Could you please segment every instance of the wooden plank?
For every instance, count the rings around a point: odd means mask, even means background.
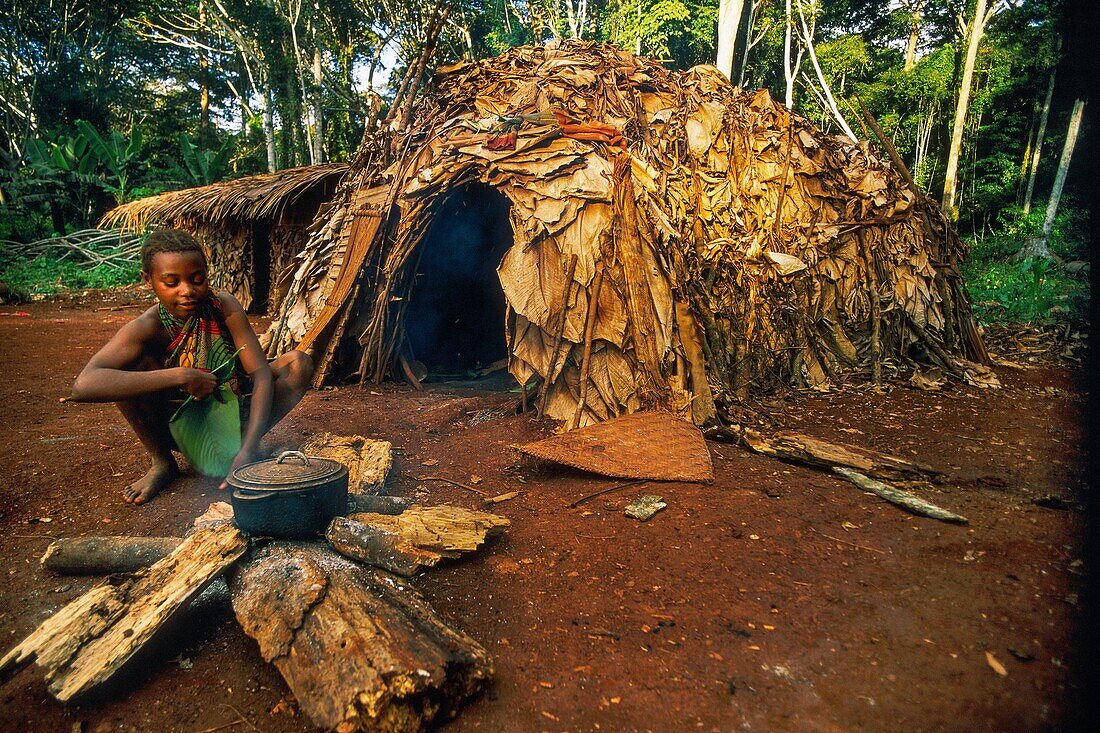
[[[407,581],[381,571],[359,566],[318,542],[273,542],[233,572],[230,585],[234,611],[245,632],[257,641],[262,656],[278,668],[302,708],[315,724],[327,730],[401,732],[426,730],[432,722],[455,715],[461,702],[481,690],[494,671],[487,651],[469,636],[448,626]]]
[[[229,524],[196,531],[170,554],[147,569],[130,576],[109,579],[64,607],[0,660],[0,678],[5,678],[32,661],[45,669],[50,692],[59,700],[66,701],[87,693],[108,680],[182,608],[247,550],[247,541],[237,528]]]

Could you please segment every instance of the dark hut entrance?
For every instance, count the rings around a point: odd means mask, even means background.
[[[473,183],[454,191],[444,204],[422,246],[405,320],[405,326],[414,359],[425,366],[430,380],[474,378],[488,373],[489,368],[507,357],[505,330],[505,301],[496,270],[504,254],[514,243],[509,217],[510,203],[503,195],[486,185]]]

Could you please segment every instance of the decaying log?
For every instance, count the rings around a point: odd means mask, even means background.
[[[325,536],[334,549],[346,556],[409,578],[422,568],[435,566],[443,558],[440,554],[419,548],[394,531],[339,516],[333,519],[326,531]]]
[[[467,635],[449,627],[407,582],[381,571],[363,567],[337,555],[321,543],[275,542],[263,549],[232,573],[231,584],[233,608],[244,630],[257,641],[264,660],[274,663],[312,722],[326,729],[399,732],[424,730],[432,721],[453,716],[462,700],[480,691],[494,671],[487,651]]]
[[[389,515],[395,515],[403,513],[414,503],[414,499],[408,497],[368,494],[349,494],[349,512],[368,512]]]
[[[901,489],[870,478],[852,469],[841,467],[834,467],[833,471],[851,482],[857,486],[909,511],[921,515],[952,523],[967,524],[968,519],[944,509]]]
[[[500,534],[511,523],[507,518],[494,514],[447,505],[428,507],[414,506],[397,516],[368,513],[355,513],[348,517],[353,520],[386,531],[395,533],[414,546],[451,558],[458,558],[461,554],[475,551],[487,540]]]
[[[379,490],[384,484],[388,474],[392,467],[392,444],[388,441],[367,438],[360,435],[336,435],[329,433],[322,433],[311,438],[303,447],[303,452],[311,456],[319,456],[335,460],[348,468],[349,476],[349,494],[361,494]]]
[[[66,701],[88,692],[109,679],[180,609],[245,552],[248,542],[235,526],[224,525],[196,531],[170,554],[147,569],[131,576],[112,578],[95,587],[60,610],[0,660],[0,679],[5,679],[33,661],[45,669],[50,692],[59,700]]]
[[[70,575],[130,573],[150,566],[168,555],[183,541],[184,537],[87,536],[76,538],[60,538],[51,543],[40,561],[44,567],[56,573]],[[190,535],[199,530],[222,525],[233,521],[233,510],[228,502],[212,502],[202,514],[196,517],[186,535]],[[379,502],[377,512],[388,507],[385,503]]]
[[[40,561],[45,568],[57,573],[75,575],[132,572],[152,565],[172,552],[183,540],[178,537],[89,536],[91,537],[59,538],[50,544]]]
[[[843,467],[852,469],[872,477],[889,480],[921,478],[936,479],[943,476],[943,472],[927,465],[856,446],[830,442],[795,432],[782,432],[766,438],[751,429],[738,426],[708,428],[704,433],[707,438],[741,445],[756,453],[784,460],[825,468]]]

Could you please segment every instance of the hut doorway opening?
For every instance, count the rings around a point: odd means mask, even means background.
[[[271,294],[271,234],[272,226],[270,222],[265,220],[257,220],[252,224],[251,261],[253,283],[252,294],[252,301],[247,311],[251,314],[262,315],[267,313]]]
[[[428,380],[466,379],[488,373],[489,367],[506,359],[505,300],[496,270],[504,254],[514,244],[509,216],[510,202],[500,193],[485,184],[471,183],[453,192],[445,202],[422,245],[405,319],[405,327],[413,357],[427,368]]]

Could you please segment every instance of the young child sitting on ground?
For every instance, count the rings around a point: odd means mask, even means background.
[[[159,302],[120,329],[91,359],[74,382],[70,400],[78,402],[115,402],[149,455],[151,466],[147,474],[123,491],[125,502],[144,504],[180,474],[172,450],[176,447],[168,421],[187,394],[198,400],[212,396],[220,380],[211,372],[240,348],[235,374],[227,381],[245,406],[251,391],[250,407],[241,407],[241,447],[232,462],[230,471],[255,460],[261,437],[296,405],[309,387],[313,369],[311,358],[301,351],[289,351],[269,364],[240,303],[229,293],[215,293],[208,283],[207,261],[202,247],[192,236],[180,230],[164,229],[150,233],[141,251],[142,278],[152,289]]]

